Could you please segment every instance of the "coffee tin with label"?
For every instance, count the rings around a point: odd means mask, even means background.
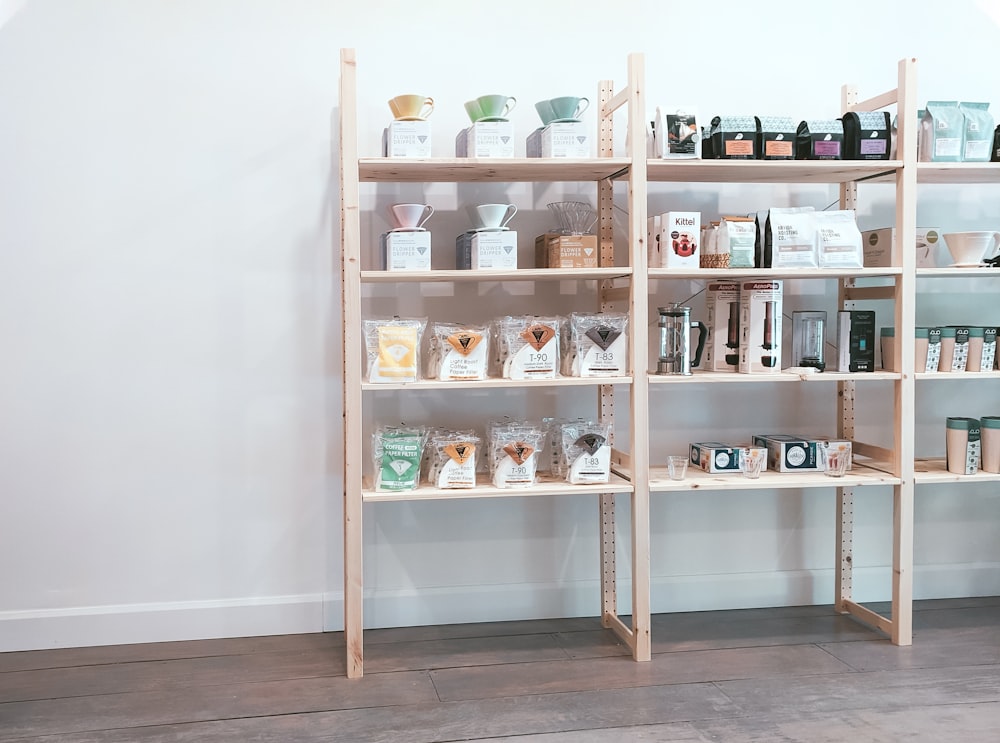
[[[967,475],[974,474],[978,471],[981,451],[981,433],[980,420],[976,418],[962,417],[947,417],[946,422],[946,446],[947,468],[950,473]]]

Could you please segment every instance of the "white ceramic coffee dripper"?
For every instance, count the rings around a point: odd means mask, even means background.
[[[505,228],[508,223],[517,212],[516,206],[512,204],[483,204],[475,207],[475,213],[481,229],[498,229]]]
[[[393,219],[398,229],[422,229],[423,225],[429,218],[433,214],[434,210],[430,205],[418,204],[395,204],[390,206],[390,211]]]
[[[1000,232],[977,231],[944,234],[943,238],[954,261],[953,266],[970,266],[979,265],[1000,243]]]

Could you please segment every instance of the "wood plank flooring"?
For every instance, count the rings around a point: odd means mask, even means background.
[[[441,743],[447,741],[505,741],[513,743],[628,743],[649,741],[855,743],[906,741],[1000,743],[1000,597],[916,602],[913,647],[902,648],[828,607],[798,607],[658,615],[653,618],[653,661],[636,664],[597,619],[545,620],[366,631],[366,675],[357,681],[345,679],[342,633],[230,639],[0,654],[0,740],[45,743],[187,743],[329,741],[360,743]]]

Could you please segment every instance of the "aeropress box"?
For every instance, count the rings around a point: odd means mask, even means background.
[[[762,373],[777,374],[781,371],[782,323],[782,294],[783,282],[779,280],[765,281],[743,281],[740,288],[740,348],[739,373]]]

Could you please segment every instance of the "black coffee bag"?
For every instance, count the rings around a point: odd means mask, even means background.
[[[796,137],[796,158],[820,160],[831,159],[838,160],[843,158],[843,150],[844,130],[842,122],[836,118],[832,120],[804,120],[799,124]]]
[[[883,111],[875,112],[847,112],[842,119],[844,138],[844,159],[855,160],[889,160],[891,145],[891,130],[890,113]]]
[[[753,116],[730,116],[722,117],[716,116],[711,123],[711,148],[716,158],[723,159],[756,159],[757,155],[756,144],[756,123]]]
[[[768,117],[755,117],[757,133],[757,146],[758,158],[766,160],[790,160],[796,156],[794,151],[796,132],[796,126],[794,120],[790,117],[766,116]]]

